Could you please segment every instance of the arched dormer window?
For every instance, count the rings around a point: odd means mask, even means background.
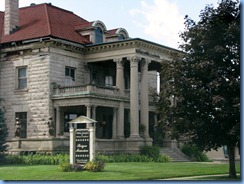
[[[95,30],[95,43],[103,43],[103,32],[101,28],[99,27],[98,26]]]
[[[98,21],[95,21],[92,25],[92,26],[95,30],[95,36],[94,41],[96,44],[99,43],[103,43],[104,41],[104,32],[108,31],[107,30],[106,26],[105,25],[102,21],[96,20]]]

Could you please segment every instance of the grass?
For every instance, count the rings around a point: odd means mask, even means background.
[[[172,162],[166,163],[133,163],[106,163],[105,168],[103,172],[90,172],[86,171],[78,172],[61,172],[57,166],[49,165],[44,165],[28,166],[24,165],[20,166],[18,165],[12,166],[0,166],[0,180],[149,180],[169,178],[189,176],[209,175],[218,174],[228,174],[228,164],[201,163],[176,163]],[[237,172],[240,172],[240,166],[238,163],[237,168]]]

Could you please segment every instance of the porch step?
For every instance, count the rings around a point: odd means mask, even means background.
[[[190,162],[190,160],[182,151],[177,148],[161,148],[160,153],[168,156],[171,158],[171,161],[176,162]]]

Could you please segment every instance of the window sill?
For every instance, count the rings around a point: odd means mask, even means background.
[[[14,94],[25,93],[29,92],[28,91],[27,87],[26,89],[15,89]]]

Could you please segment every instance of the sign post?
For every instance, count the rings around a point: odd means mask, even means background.
[[[78,164],[83,165],[87,163],[88,161],[92,161],[94,159],[95,155],[95,125],[96,121],[91,119],[84,116],[81,116],[69,122],[70,126],[70,164]],[[84,124],[85,123],[87,128],[83,129],[78,129],[74,128],[74,124]]]

